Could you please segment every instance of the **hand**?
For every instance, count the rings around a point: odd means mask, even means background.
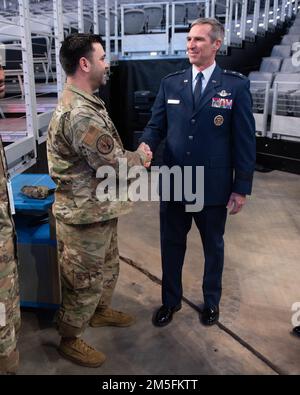
[[[152,152],[150,148],[147,144],[143,143],[142,142],[138,148],[138,150],[142,151],[146,156],[146,161],[144,163],[144,167],[146,168],[150,167],[153,156]]]
[[[247,196],[236,193],[233,192],[230,197],[229,201],[226,208],[232,210],[228,213],[231,215],[234,215],[238,213],[242,210],[242,208],[246,202],[246,197]]]

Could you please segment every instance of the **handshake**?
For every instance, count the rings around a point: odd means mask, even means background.
[[[152,152],[149,146],[145,143],[141,143],[138,148],[137,151],[139,151],[143,153],[143,156],[147,156],[146,157],[143,164],[145,168],[149,168],[151,164],[151,159],[152,161],[153,156]]]

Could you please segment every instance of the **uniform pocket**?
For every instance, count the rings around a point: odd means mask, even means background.
[[[102,281],[102,274],[100,270],[94,271],[83,271],[78,268],[74,268],[70,270],[66,270],[62,266],[61,272],[62,278],[68,287],[74,290],[85,290],[89,289],[94,286],[98,283]]]

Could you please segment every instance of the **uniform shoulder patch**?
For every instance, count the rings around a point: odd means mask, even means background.
[[[96,147],[100,154],[106,155],[110,154],[113,151],[114,147],[114,141],[111,135],[107,134],[102,134],[97,140]]]
[[[88,130],[84,136],[83,140],[82,141],[85,145],[89,147],[93,147],[94,146],[97,139],[98,136],[99,138],[99,129],[94,126],[91,126]]]
[[[225,69],[227,70],[223,70],[223,73],[227,75],[229,75],[243,79],[247,79],[247,77],[240,73],[235,71],[229,70]]]
[[[186,70],[184,70],[186,69],[182,70],[169,74],[168,75],[163,78],[166,79],[172,76],[179,75],[185,73]]]

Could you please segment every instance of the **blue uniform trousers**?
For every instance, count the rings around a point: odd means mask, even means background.
[[[223,238],[227,214],[227,210],[225,205],[219,206],[205,206],[202,211],[194,213],[186,212],[184,203],[178,202],[161,202],[160,213],[161,239],[162,263],[163,276],[162,285],[162,300],[163,304],[169,307],[174,307],[180,303],[182,296],[182,270],[185,256],[187,235],[191,227],[193,218],[195,222],[200,234],[203,246],[205,258],[203,285],[204,302],[206,307],[218,307],[220,301],[222,288],[222,276],[224,261],[224,242]]]

